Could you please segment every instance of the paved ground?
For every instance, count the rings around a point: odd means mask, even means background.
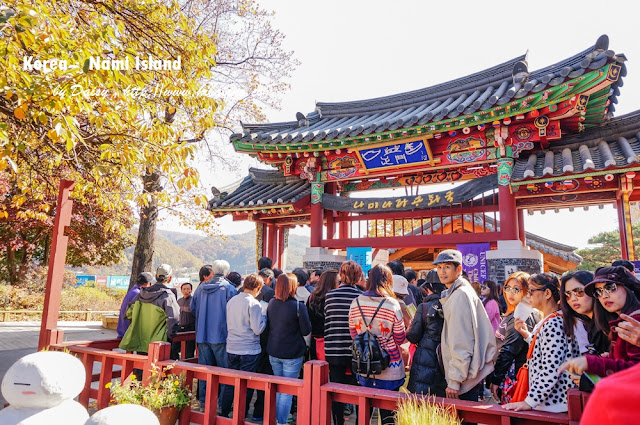
[[[28,354],[36,352],[37,348],[40,329],[40,322],[32,321],[27,321],[23,322],[0,322],[0,383],[8,368],[18,359]],[[90,322],[58,322],[58,328],[64,331],[64,340],[96,340],[111,339],[116,337],[116,331],[102,328],[100,320]],[[5,399],[0,395],[0,407],[5,404]]]

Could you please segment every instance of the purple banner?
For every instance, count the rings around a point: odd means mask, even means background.
[[[461,252],[462,256],[462,266],[464,271],[468,274],[470,282],[477,282],[482,283],[483,281],[488,279],[488,270],[486,258],[486,251],[490,250],[490,243],[476,243],[474,244],[461,244],[457,245],[457,250]]]

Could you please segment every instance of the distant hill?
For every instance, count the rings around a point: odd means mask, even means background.
[[[156,236],[154,267],[164,263],[170,264],[178,276],[196,273],[203,264],[209,264],[217,259],[223,259],[229,262],[232,271],[237,271],[243,275],[253,272],[256,268],[255,245],[255,230],[243,234],[214,237],[205,237],[194,234],[158,230]],[[96,267],[88,266],[72,269],[75,273],[94,275],[130,275],[134,247],[130,247],[124,251],[125,259],[122,263],[108,267]],[[302,257],[309,244],[309,238],[304,236],[290,234],[289,239],[287,270],[302,266]]]

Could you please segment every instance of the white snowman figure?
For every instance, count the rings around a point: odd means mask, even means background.
[[[10,405],[0,411],[0,425],[52,425],[56,424],[75,425],[83,425],[89,417],[86,409],[79,403],[73,400],[81,392],[84,387],[86,376],[85,368],[80,360],[69,354],[56,351],[42,351],[25,356],[20,359],[9,368],[4,377],[1,388],[3,396]]]
[[[103,409],[95,413],[84,425],[121,425],[125,424],[148,425],[159,425],[159,421],[155,414],[146,408],[139,405],[129,404],[123,404],[119,405],[116,405]]]

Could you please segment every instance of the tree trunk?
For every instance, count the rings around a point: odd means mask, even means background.
[[[143,206],[140,213],[140,221],[137,239],[132,261],[132,269],[129,287],[130,290],[135,284],[138,275],[143,272],[150,272],[155,275],[153,268],[153,262],[156,228],[158,213],[158,209],[156,193],[162,190],[160,183],[160,172],[147,173],[142,177],[144,185],[143,192],[150,194],[148,206]]]

